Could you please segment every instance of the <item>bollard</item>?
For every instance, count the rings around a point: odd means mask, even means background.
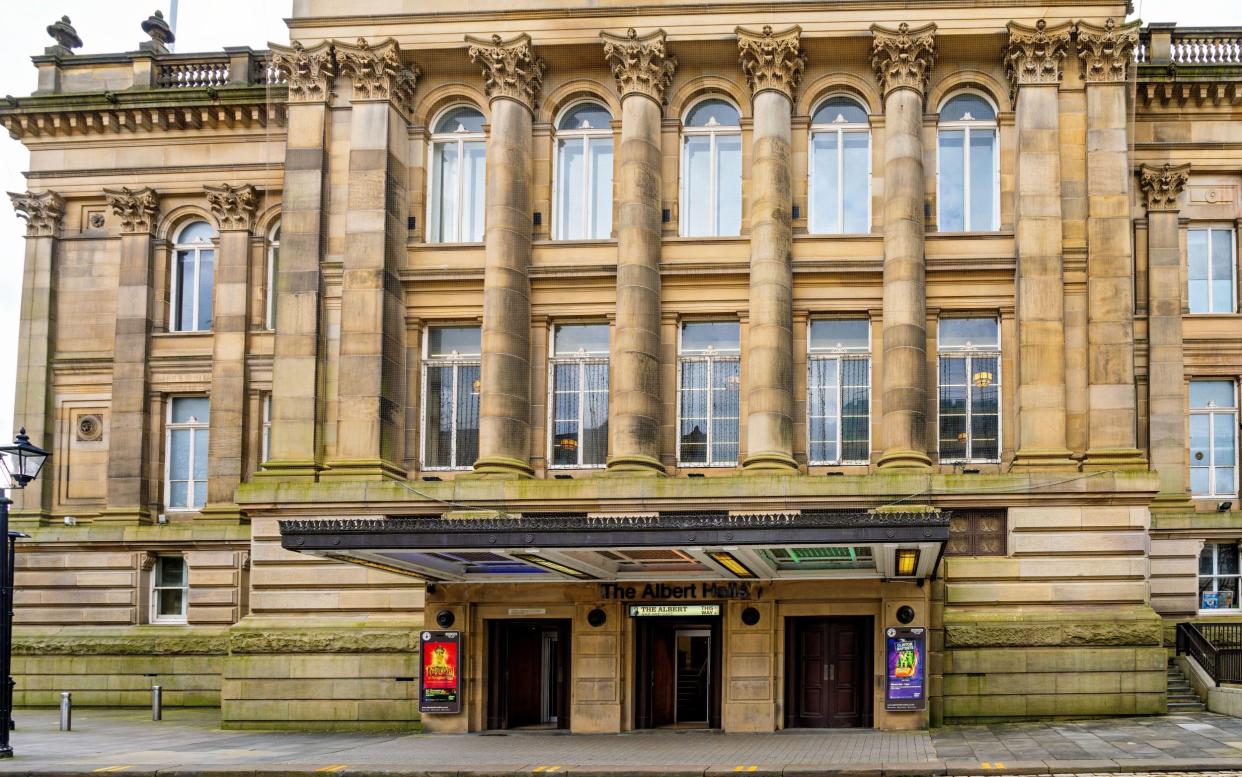
[[[72,705],[71,696],[71,692],[61,692],[60,715],[60,731],[71,731]]]
[[[160,685],[153,685],[151,690],[152,694],[152,699],[151,703],[152,709],[152,721],[160,721],[162,718],[162,689]]]

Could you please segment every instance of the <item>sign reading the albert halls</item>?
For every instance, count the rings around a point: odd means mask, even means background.
[[[916,711],[924,709],[926,704],[925,681],[926,667],[925,628],[887,628],[886,633],[886,682],[885,709],[891,711]]]
[[[423,631],[420,635],[421,648],[420,657],[419,713],[459,713],[461,709],[461,687],[460,664],[462,639],[459,631]]]

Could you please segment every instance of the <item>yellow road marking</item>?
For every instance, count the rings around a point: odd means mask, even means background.
[[[990,762],[982,762],[980,766],[984,769],[990,769],[992,768]]]
[[[336,765],[329,765],[316,770],[319,772],[329,772],[331,773],[340,772],[348,768],[348,765],[344,764],[340,764]]]
[[[1001,769],[1005,768],[1005,766],[1003,762],[996,762],[996,768]]]
[[[131,768],[132,768],[132,765],[114,765],[116,766],[104,767],[92,770],[95,772],[116,772]]]
[[[755,765],[738,765],[732,770],[735,772],[756,772],[759,766]]]

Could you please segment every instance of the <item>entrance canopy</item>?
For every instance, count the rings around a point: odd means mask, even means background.
[[[914,579],[933,576],[948,536],[948,512],[818,511],[728,513],[723,511],[616,514],[592,513],[546,513],[388,517],[279,521],[284,549],[331,558],[437,582],[518,582],[730,579],[753,580],[847,578]]]

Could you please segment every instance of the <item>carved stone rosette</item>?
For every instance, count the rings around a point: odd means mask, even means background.
[[[54,192],[49,191],[41,193],[7,193],[18,216],[26,221],[26,237],[55,236],[59,233],[64,213],[64,202],[62,197]]]
[[[1175,211],[1179,210],[1177,201],[1189,179],[1190,164],[1172,165],[1167,163],[1160,167],[1143,164],[1140,169],[1140,186],[1144,194],[1148,211]]]
[[[800,47],[800,26],[796,25],[785,30],[774,33],[771,26],[765,25],[761,31],[757,32],[739,27],[735,29],[738,39],[740,64],[746,76],[753,95],[768,89],[780,91],[792,101],[808,59]]]
[[[158,195],[154,190],[148,187],[135,190],[124,187],[117,190],[104,189],[107,204],[121,220],[121,232],[136,233],[148,232],[153,228],[158,208]]]
[[[289,103],[326,101],[331,91],[332,82],[336,73],[332,44],[328,41],[324,41],[308,49],[299,41],[294,41],[291,47],[270,43],[272,65],[286,76]]]
[[[1103,28],[1082,21],[1077,24],[1078,52],[1083,61],[1084,81],[1102,83],[1126,81],[1134,50],[1138,43],[1140,21],[1118,26],[1115,20],[1110,17]]]
[[[1013,91],[1020,85],[1060,84],[1062,75],[1062,64],[1067,52],[1074,26],[1069,21],[1049,29],[1045,20],[1040,19],[1034,29],[1011,21],[1008,25],[1009,41],[1005,52],[1006,72]]]
[[[249,184],[238,186],[223,184],[219,186],[203,186],[211,210],[216,217],[219,231],[247,230],[251,228],[258,203],[258,197],[255,187]]]
[[[663,104],[667,90],[671,84],[676,66],[676,59],[666,54],[664,30],[657,30],[640,38],[634,29],[630,28],[624,37],[601,31],[600,36],[604,43],[604,54],[617,82],[618,90],[622,98],[630,94],[641,94],[652,98],[658,103]]]
[[[924,94],[935,57],[935,33],[937,28],[934,22],[913,30],[904,21],[896,31],[876,24],[871,27],[873,39],[872,64],[883,92],[886,96],[894,90],[905,88]]]
[[[402,63],[399,44],[393,39],[389,38],[375,45],[369,44],[365,38],[359,38],[356,46],[339,42],[334,43],[337,66],[341,74],[350,76],[353,83],[353,100],[391,100],[401,106],[408,105],[413,96],[420,71],[416,65],[407,66]]]
[[[534,54],[529,35],[522,33],[504,42],[500,35],[493,35],[489,41],[466,35],[466,40],[469,44],[468,55],[472,61],[482,66],[485,83],[485,92],[490,99],[509,98],[524,105],[533,112],[538,103],[538,97],[545,68],[544,60]]]

